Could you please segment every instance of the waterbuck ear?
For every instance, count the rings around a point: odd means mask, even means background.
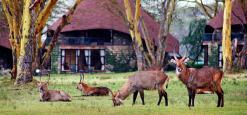
[[[120,104],[123,104],[123,100],[121,99],[118,100],[122,103]]]
[[[176,64],[176,60],[172,59],[171,58],[170,62]]]
[[[45,82],[45,85],[49,85],[49,82]]]
[[[186,58],[184,61],[184,63],[187,63],[189,60],[189,58]]]

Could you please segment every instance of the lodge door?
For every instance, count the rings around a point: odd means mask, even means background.
[[[101,64],[100,55],[100,50],[91,50],[91,60],[92,64],[91,62],[91,67],[95,69],[93,70],[101,70],[102,62]]]

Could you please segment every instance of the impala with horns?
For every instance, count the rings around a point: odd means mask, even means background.
[[[40,81],[37,83],[38,89],[40,93],[40,101],[71,101],[71,96],[67,93],[61,90],[49,90],[48,87],[49,82],[50,78],[50,75],[47,82],[41,82],[41,78],[40,76]]]
[[[112,92],[109,88],[105,87],[92,87],[83,82],[82,81],[82,75],[83,77],[83,81],[84,79],[84,74],[81,74],[80,77],[80,81],[77,85],[77,89],[83,92],[85,96],[108,96],[110,92],[112,95]]]
[[[166,91],[165,92],[164,87],[168,88],[167,87],[169,79],[168,76],[161,71],[139,71],[132,75],[131,75],[119,91],[112,95],[112,98],[114,106],[118,106],[122,104],[123,104],[123,100],[125,100],[130,94],[134,93],[133,96],[133,103],[131,104],[135,104],[136,98],[139,91],[141,99],[142,100],[142,104],[145,105],[144,100],[144,90],[154,90],[154,89],[158,90],[159,98],[157,105],[159,106],[163,96],[165,99],[165,105],[168,106],[168,99]]]
[[[176,64],[176,73],[178,77],[187,88],[189,97],[189,101],[188,105],[189,107],[194,106],[194,101],[196,93],[197,94],[213,94],[215,91],[216,95],[217,93],[218,99],[217,107],[223,107],[224,105],[224,93],[222,89],[221,84],[223,76],[223,72],[221,70],[211,67],[204,67],[200,69],[192,68],[187,68],[185,64],[185,63],[190,59],[185,56],[180,59],[177,58],[174,52],[174,59],[171,60],[171,62]]]

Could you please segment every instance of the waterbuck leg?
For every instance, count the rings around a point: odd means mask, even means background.
[[[162,91],[158,90],[159,98],[157,105],[159,106],[162,99],[163,94]]]
[[[221,102],[221,107],[224,107],[224,93],[222,93]]]
[[[222,98],[221,99],[222,95],[219,91],[216,91],[217,97],[218,95],[218,100],[217,107],[220,107]]]
[[[188,107],[192,106],[191,105],[192,96],[192,92],[191,89],[188,89],[188,93],[189,99]]]
[[[165,99],[165,106],[168,106],[168,96],[166,92],[164,91],[163,90],[163,95]]]
[[[192,98],[191,96],[192,100],[191,98],[192,102],[192,107],[194,107],[194,103],[196,92],[197,91],[192,91]]]
[[[138,91],[135,91],[133,94],[133,101],[132,105],[134,105],[138,94]]]
[[[221,105],[219,106],[224,107],[224,93],[221,87],[220,86],[221,96]]]
[[[144,98],[144,91],[142,90],[143,91],[139,91],[142,102],[142,105],[145,105]]]

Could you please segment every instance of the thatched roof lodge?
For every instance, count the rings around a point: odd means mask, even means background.
[[[121,15],[119,15],[119,9],[124,10],[123,0],[119,0],[117,1],[119,5],[113,3],[109,0],[85,0],[79,4],[74,14],[71,19],[71,23],[63,28],[60,37],[58,51],[59,51],[58,62],[59,66],[57,71],[67,71],[66,68],[71,70],[71,68],[78,72],[79,70],[92,67],[96,70],[104,70],[105,60],[105,50],[109,50],[115,53],[124,52],[128,52],[133,51],[131,43],[132,43],[128,28]],[[148,14],[142,10],[141,14],[146,24],[149,31],[149,34],[154,41],[157,41],[159,30],[159,24]],[[179,52],[179,44],[178,40],[174,38],[171,34],[168,34],[166,52],[173,52],[174,48],[177,53]],[[58,19],[48,30],[54,31],[60,23],[61,19]],[[48,39],[49,42],[49,36]]]
[[[217,65],[220,67],[222,67],[223,62],[222,55],[222,44],[221,46],[222,40],[222,36],[223,22],[223,18],[224,12],[222,9],[215,17],[208,22],[205,28],[205,33],[203,38],[204,56],[204,64],[207,65],[209,64],[209,55],[212,55],[208,53],[212,51],[210,51],[212,46],[211,43],[214,43],[214,45],[216,44],[218,48],[218,61]],[[232,10],[231,17],[232,15],[231,22],[231,32],[232,30],[231,36],[232,42],[235,38],[238,42],[237,43],[237,52],[239,52],[242,50],[244,43],[244,39],[246,39],[247,32],[246,27],[247,29],[247,20],[244,11],[241,6],[241,5],[237,0],[233,0],[232,3]],[[245,66],[247,67],[247,61]]]

